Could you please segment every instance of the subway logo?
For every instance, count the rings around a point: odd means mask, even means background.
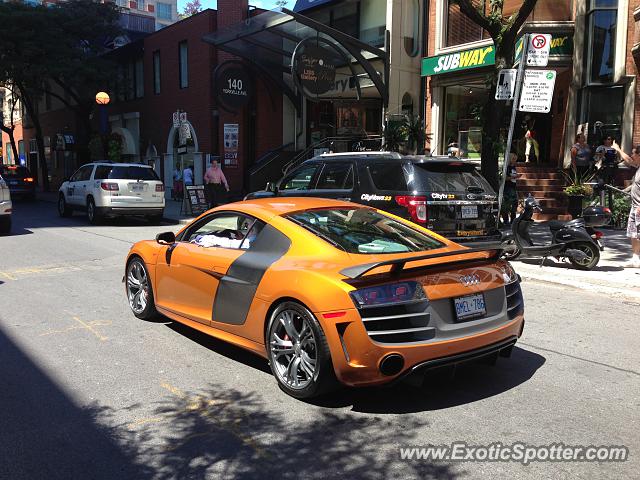
[[[493,52],[493,46],[488,47],[475,49],[442,56],[438,60],[438,65],[433,69],[435,73],[438,73],[453,70],[480,66],[485,64],[488,55]]]

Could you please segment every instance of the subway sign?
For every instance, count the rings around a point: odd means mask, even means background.
[[[492,45],[431,57],[426,57],[422,59],[421,76],[431,76],[455,72],[468,69],[490,66],[495,63],[495,47]],[[571,56],[573,52],[573,36],[568,34],[560,35],[555,33],[552,37],[550,56]],[[522,38],[520,38],[516,45],[516,62],[522,54]]]

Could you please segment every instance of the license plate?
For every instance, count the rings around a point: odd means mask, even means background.
[[[461,211],[463,220],[464,219],[473,219],[478,218],[478,209],[477,205],[463,205]]]
[[[144,190],[144,185],[142,184],[132,184],[131,187],[131,191],[136,192],[140,192]]]
[[[486,313],[486,307],[483,294],[482,293],[456,298],[454,300],[456,315],[458,321],[484,316]]]
[[[8,183],[10,185],[17,185],[18,183],[18,181],[16,180],[9,180]]]

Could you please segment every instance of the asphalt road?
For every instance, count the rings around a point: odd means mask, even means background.
[[[14,234],[0,240],[0,479],[257,478],[585,478],[637,478],[640,448],[640,338],[638,334],[639,304],[627,303],[593,293],[530,282],[524,284],[527,327],[511,359],[500,359],[495,367],[476,363],[459,368],[454,378],[432,374],[423,387],[404,385],[383,389],[345,390],[311,404],[295,400],[280,392],[264,360],[168,321],[148,322],[137,320],[129,311],[121,281],[124,257],[131,243],[177,225],[153,226],[133,221],[89,227],[84,217],[58,218],[53,204],[40,202],[15,204]],[[512,462],[454,463],[400,460],[399,447],[447,444],[458,441],[475,445],[504,444],[627,445],[631,458],[624,463],[538,462],[525,466]]]

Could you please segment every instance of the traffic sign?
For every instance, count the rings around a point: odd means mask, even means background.
[[[173,126],[174,128],[178,128],[180,125],[179,112],[177,111],[175,112],[173,112],[173,119],[172,117],[173,122]]]
[[[521,94],[519,104],[519,111],[530,112],[547,113],[551,111],[551,107],[556,77],[556,72],[552,70],[526,70]]]
[[[517,70],[515,69],[504,69],[499,72],[498,79],[496,87],[495,100],[511,100],[514,98],[515,86],[516,82]]]
[[[543,67],[548,65],[549,56],[551,45],[552,34],[531,34],[529,38],[529,47],[526,62],[526,66],[532,66]]]

